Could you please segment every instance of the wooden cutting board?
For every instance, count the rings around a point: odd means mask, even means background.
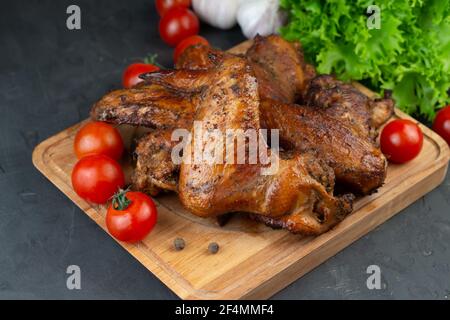
[[[304,237],[291,234],[283,230],[274,230],[243,218],[234,218],[224,227],[219,227],[211,221],[197,218],[185,211],[175,195],[166,195],[156,198],[159,216],[157,226],[142,242],[135,244],[120,243],[125,249],[180,297],[184,299],[257,299],[268,298],[343,249],[439,185],[444,179],[450,157],[449,149],[444,140],[425,126],[420,124],[425,137],[422,152],[415,160],[403,165],[389,165],[386,183],[376,194],[356,200],[354,212],[332,230],[318,237]],[[72,148],[75,135],[82,122],[49,138],[36,147],[33,154],[33,163],[41,172],[100,226],[107,232],[105,222],[105,207],[92,205],[78,197],[71,187],[71,171],[76,161]],[[180,236],[186,240],[185,250],[177,252],[173,248],[173,240]],[[125,140],[130,140],[135,130],[128,126],[120,126]],[[221,246],[219,252],[214,255],[208,253],[208,243],[215,241]],[[230,50],[236,53],[244,52],[250,43],[246,42]],[[394,118],[411,118],[397,109]],[[374,94],[359,84],[355,84],[368,95]],[[129,166],[125,164],[126,172],[130,171]],[[90,250],[96,250],[93,243]]]

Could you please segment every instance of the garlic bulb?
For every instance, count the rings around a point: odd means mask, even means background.
[[[222,29],[229,29],[233,27],[236,23],[236,19],[237,11],[241,2],[244,0],[193,0],[192,5],[194,10],[201,20],[215,27]]]
[[[264,36],[276,33],[280,27],[284,24],[286,17],[285,13],[279,9],[279,0],[250,0],[242,2],[237,13],[237,20],[245,36],[250,39],[255,37],[258,34]]]

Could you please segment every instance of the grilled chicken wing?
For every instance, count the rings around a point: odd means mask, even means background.
[[[383,183],[386,171],[386,160],[375,145],[376,129],[390,117],[393,111],[393,102],[389,99],[370,100],[352,86],[338,81],[330,76],[320,76],[312,80],[314,69],[304,63],[298,46],[284,43],[275,37],[260,38],[249,51],[245,59],[240,59],[230,54],[201,46],[188,48],[178,61],[177,67],[183,70],[165,71],[146,75],[147,82],[132,89],[116,91],[106,96],[95,105],[90,115],[95,119],[117,123],[130,123],[159,129],[141,139],[136,150],[138,160],[133,179],[135,188],[155,195],[160,190],[180,191],[180,197],[190,210],[201,216],[219,215],[226,212],[241,211],[253,212],[252,217],[274,227],[282,227],[295,232],[317,234],[326,231],[350,211],[353,196],[348,195],[338,198],[332,196],[335,176],[338,183],[355,192],[365,194],[370,193]],[[173,129],[180,128],[191,130],[194,118],[205,120],[211,125],[224,128],[230,125],[280,129],[281,141],[289,152],[281,154],[279,176],[261,177],[259,173],[265,166],[238,165],[218,167],[204,166],[200,168],[193,166],[183,170],[172,162],[170,157],[174,142],[169,138]],[[256,94],[247,87],[256,80],[257,106],[249,103],[245,89],[251,97]],[[236,61],[242,70],[236,71],[228,61]],[[217,113],[210,114],[206,106],[209,102]],[[223,100],[232,102],[233,110],[226,108]],[[307,105],[303,106],[291,104],[299,99]],[[253,116],[243,117],[248,106]],[[235,102],[244,99],[247,107]],[[240,186],[241,192],[235,191],[236,185]],[[275,50],[278,55],[266,53]]]
[[[377,136],[377,129],[390,118],[393,111],[393,101],[389,99],[371,100],[351,85],[343,83],[328,75],[320,76],[312,80],[308,90],[307,85],[314,73],[305,76],[307,67],[298,49],[292,44],[276,36],[256,37],[255,42],[246,55],[258,81],[259,92],[262,102],[260,107],[263,120],[262,127],[280,130],[281,138],[291,146],[301,151],[314,150],[334,169],[337,181],[354,192],[366,194],[381,186],[384,181],[386,173],[386,159],[371,140]],[[178,68],[197,68],[204,69],[211,68],[221,61],[221,53],[206,47],[189,48],[179,61]],[[292,103],[299,96],[313,107],[286,105],[281,102]],[[269,79],[273,77],[275,81]]]
[[[293,103],[305,94],[308,82],[315,76],[314,67],[305,63],[303,59],[301,48],[299,43],[292,43],[285,40],[278,36],[273,35],[266,37],[257,36],[245,56],[253,70],[258,82],[259,92],[262,100],[266,98],[287,103]],[[176,65],[176,69],[203,70],[212,68],[218,65],[225,56],[232,55],[206,46],[198,45],[186,49],[180,57]]]
[[[319,76],[312,81],[304,99],[311,108],[291,105],[287,106],[277,102],[292,103],[298,86],[287,86],[288,90],[284,91],[280,89],[279,82],[270,81],[269,74],[275,74],[275,78],[282,78],[285,68],[281,67],[268,70],[263,68],[263,63],[249,62],[258,81],[259,94],[262,100],[261,109],[264,128],[280,129],[281,139],[290,146],[302,151],[309,149],[320,150],[320,154],[334,170],[338,183],[350,188],[354,192],[365,194],[370,193],[383,183],[386,171],[386,162],[382,154],[373,144],[368,137],[373,137],[376,129],[390,117],[394,107],[391,99],[373,100],[369,99],[352,86],[336,80],[330,76]],[[208,69],[216,67],[224,58],[232,55],[202,46],[188,48],[180,58],[177,67],[195,69],[195,72],[183,70],[166,72],[175,76],[177,83],[183,83],[184,90],[175,90],[169,76],[165,77],[165,88],[154,84],[148,84],[129,93],[124,90],[113,93],[101,100],[94,108],[94,117],[99,114],[100,106],[108,106],[110,113],[117,113],[117,119],[128,110],[131,99],[123,99],[124,95],[136,95],[136,102],[130,105],[135,106],[142,100],[140,108],[152,110],[153,113],[162,114],[172,107],[169,103],[174,103],[173,109],[181,108],[184,112],[177,119],[175,111],[169,119],[174,121],[164,121],[163,117],[146,120],[145,113],[140,122],[154,127],[191,128],[194,115],[195,94],[186,91],[199,86],[195,83],[207,83]],[[158,160],[164,152],[170,153],[170,149],[159,150],[157,158],[150,155],[162,145],[171,145],[168,135],[158,135],[159,142],[150,134],[139,144],[146,147],[137,148],[138,159],[142,156],[148,164],[139,166],[135,172],[135,185],[141,189],[144,181],[148,183],[152,181],[158,186],[167,186],[166,181],[162,175],[153,175],[146,179],[141,176],[151,173],[159,164],[165,168],[160,172],[165,172],[167,166]],[[257,52],[261,52],[263,46],[268,52],[275,45],[286,41],[276,41],[277,37],[270,37],[268,41],[259,40],[249,51],[253,56],[253,60],[265,61],[264,66],[270,65],[270,57],[255,58]],[[301,57],[291,44],[284,45],[286,56],[279,60],[288,61],[301,61]],[[161,112],[156,111],[159,106],[152,101],[165,96],[167,100]],[[143,90],[149,90],[150,99],[143,99],[140,95]],[[316,130],[321,122],[329,124],[320,130]],[[129,122],[133,117],[122,117],[123,122]],[[181,97],[185,98],[178,106],[175,101]],[[173,185],[162,189],[174,190]],[[178,166],[172,165],[174,172],[178,170]],[[171,181],[175,173],[168,173]],[[158,190],[149,185],[147,189]],[[132,110],[139,110],[139,107],[131,107]],[[315,107],[317,114],[310,110]],[[284,51],[278,50],[281,57]],[[163,181],[156,180],[157,176]],[[153,159],[155,163],[149,163]]]
[[[167,128],[188,127],[192,123],[195,110],[195,104],[192,100],[192,96],[170,90],[157,85],[141,83],[134,87],[129,89],[122,89],[114,91],[106,95],[94,105],[91,111],[91,118],[96,120],[119,124],[139,125],[151,128]]]
[[[229,53],[220,50],[209,47],[204,45],[198,44],[189,47],[185,49],[178,59],[175,65],[175,69],[201,70],[207,70],[216,66],[223,61],[223,56]]]
[[[268,85],[263,87],[270,90],[276,84],[275,96],[266,95],[266,97],[279,101],[288,103],[292,103],[302,97],[306,90],[308,83],[315,75],[314,67],[305,63],[300,43],[296,42],[289,42],[276,35],[271,35],[266,37],[256,36],[253,44],[247,52],[246,56],[253,68],[259,84],[263,78]]]
[[[358,193],[368,194],[380,186],[384,182],[386,171],[386,160],[381,152],[367,137],[361,136],[357,128],[344,121],[339,120],[331,116],[321,109],[309,106],[289,105],[274,101],[265,100],[260,103],[261,114],[263,126],[267,128],[276,128],[280,130],[280,136],[283,146],[287,149],[292,148],[301,152],[314,151],[318,157],[324,160],[334,171],[337,183],[345,189]]]
[[[257,76],[259,92],[262,101],[261,108],[263,127],[280,130],[281,138],[287,145],[301,151],[313,150],[333,168],[338,182],[344,189],[348,188],[356,193],[367,194],[377,189],[384,181],[386,173],[386,160],[380,151],[369,138],[374,136],[377,128],[391,116],[394,107],[391,99],[372,100],[368,98],[351,85],[342,83],[330,76],[320,76],[314,79],[306,95],[306,99],[312,107],[303,106],[285,105],[277,101],[284,101],[290,102],[290,98],[279,98],[276,102],[270,97],[279,97],[283,94],[273,94],[273,92],[281,92],[278,87],[272,85],[265,76],[261,78]],[[204,70],[213,67],[222,61],[224,54],[206,47],[198,47],[187,50],[186,56],[190,59],[180,59],[178,67],[191,67]],[[250,63],[254,71],[261,66]],[[197,68],[192,61],[198,61]],[[255,76],[262,73],[255,72]]]
[[[342,121],[332,117],[322,110],[310,106],[290,105],[267,99],[261,101],[259,108],[261,113],[261,124],[263,128],[279,129],[282,146],[287,150],[296,150],[302,152],[314,152],[317,158],[323,159],[334,171],[337,182],[342,189],[350,190],[356,193],[368,194],[375,190],[384,182],[386,171],[386,160],[381,152],[370,139],[360,135],[357,129]],[[168,132],[151,134],[141,140],[136,151],[138,155],[138,164],[134,175],[135,187],[140,190],[151,189],[154,195],[157,187],[164,190],[176,190],[179,166],[172,164],[170,154],[174,144],[170,139]],[[192,125],[188,125],[185,129],[190,129]],[[164,160],[168,160],[171,164],[167,164]]]
[[[358,131],[359,135],[366,138],[371,138],[373,142],[377,136],[377,129],[391,117],[393,113],[393,101],[390,99],[384,99],[372,100],[358,90],[350,84],[340,81],[329,75],[322,75],[313,79],[310,83],[309,88],[303,101],[307,105],[313,106],[322,110],[333,118],[343,121]]]
[[[250,164],[247,157],[244,164],[228,163],[193,162],[196,151],[203,155],[208,150],[221,150],[234,149],[234,139],[231,147],[225,139],[206,139],[196,142],[196,135],[192,133],[192,143],[187,145],[183,155],[183,161],[181,165],[178,191],[181,202],[190,212],[203,217],[216,216],[231,212],[247,212],[266,217],[260,220],[303,234],[319,234],[329,229],[351,211],[352,196],[348,195],[341,198],[332,197],[332,189],[334,182],[334,172],[324,163],[318,160],[311,154],[294,153],[283,157],[274,156],[278,164],[278,170],[268,175],[262,174],[271,164]],[[201,121],[200,126],[203,131],[217,130],[225,137],[227,129],[245,130],[260,130],[258,85],[250,66],[244,59],[237,57],[226,57],[216,68],[209,70],[210,74],[207,80],[207,89],[203,89],[196,114],[196,121]],[[206,86],[194,76],[188,77],[186,72],[160,72],[146,75],[147,81],[172,88],[178,88],[181,92]],[[269,158],[272,152],[263,143]],[[225,152],[221,156],[226,160]],[[250,149],[247,141],[246,150]]]

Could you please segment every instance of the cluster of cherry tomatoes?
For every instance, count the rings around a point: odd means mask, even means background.
[[[204,38],[198,35],[200,27],[199,19],[189,8],[191,4],[191,0],[156,0],[156,9],[161,18],[159,22],[159,32],[161,39],[171,47],[175,47],[173,57],[175,63],[186,48],[198,44],[209,45],[208,41]],[[138,63],[134,63],[128,66],[123,75],[123,87],[129,88],[142,81],[139,76],[144,73],[157,71],[160,69],[152,59]]]
[[[75,191],[81,198],[96,204],[104,204],[111,200],[106,217],[106,224],[109,232],[120,241],[135,242],[141,240],[153,229],[157,219],[157,211],[153,199],[142,193],[121,190],[125,185],[125,176],[119,162],[124,151],[124,146],[121,135],[115,127],[103,122],[90,122],[83,126],[76,135],[74,143],[74,152],[79,160],[74,167],[72,173],[72,184]]]

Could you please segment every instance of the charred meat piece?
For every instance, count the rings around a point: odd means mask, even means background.
[[[260,93],[261,98],[267,97],[278,101],[282,101],[288,103],[293,102],[298,93],[295,84],[284,88],[282,83],[273,80],[274,74],[272,68],[265,68],[259,63],[248,60],[248,62],[252,68],[258,81],[259,95]],[[188,69],[193,70],[205,70],[216,67],[226,57],[232,56],[231,54],[224,52],[205,46],[200,45],[187,48],[180,57],[177,63],[176,68],[180,70]]]
[[[315,75],[314,67],[305,63],[300,43],[296,42],[289,42],[276,35],[271,35],[266,37],[256,36],[253,44],[247,52],[246,57],[254,68],[254,70],[259,83],[261,78],[267,82],[276,84],[277,88],[277,96],[273,97],[267,96],[270,98],[287,103],[294,102],[299,98],[301,98],[306,91],[309,82]]]
[[[334,171],[336,178],[336,183],[345,189],[357,193],[368,194],[383,184],[386,173],[386,160],[380,150],[376,148],[370,139],[360,135],[358,129],[348,123],[332,117],[323,110],[315,107],[283,104],[275,101],[263,100],[260,105],[262,122],[264,127],[279,130],[283,146],[287,149],[294,149],[301,152],[314,151],[318,158],[323,159]]]
[[[281,141],[286,150],[293,149],[301,152],[310,151],[315,153],[317,157],[324,160],[334,171],[337,181],[343,188],[359,194],[369,194],[383,184],[386,173],[386,161],[380,150],[374,145],[372,141],[347,124],[330,116],[321,110],[306,106],[283,104],[275,101],[263,100],[260,105],[261,119],[261,124],[263,128],[279,129]],[[154,142],[155,138],[151,134],[143,138],[136,151],[139,157],[145,159],[140,163],[148,163],[147,167],[154,169],[143,171],[137,168],[135,176],[140,176],[152,171],[159,172],[156,168],[160,166],[168,167],[165,163],[160,161],[161,154],[166,153],[165,158],[170,160],[171,144],[170,135],[158,135],[158,140]],[[158,157],[151,156],[156,150],[148,147],[150,143],[145,140],[150,140],[158,146],[163,145],[167,147],[158,150]],[[174,172],[166,174],[172,178],[178,170],[178,165],[171,166]],[[166,183],[156,183],[159,187],[168,190],[175,190],[175,187],[165,188]],[[148,183],[156,180],[153,174],[151,179],[139,179]],[[143,183],[135,185],[138,189],[142,189]],[[192,124],[188,125],[185,129],[190,129]]]
[[[267,91],[262,89],[258,80],[259,93],[263,97],[260,107],[263,128],[279,129],[281,139],[287,148],[293,148],[302,152],[312,150],[334,170],[337,182],[343,190],[348,190],[360,194],[369,194],[382,185],[385,179],[387,162],[382,153],[374,144],[372,135],[380,125],[386,121],[392,115],[393,103],[390,99],[373,100],[368,98],[351,85],[340,82],[329,76],[320,76],[314,80],[307,95],[312,106],[287,105],[267,98]],[[219,60],[217,52],[214,56],[215,63]],[[341,94],[333,92],[329,95],[327,90],[335,90]],[[320,85],[324,86],[323,91],[316,89]],[[312,92],[318,92],[317,96],[312,96]],[[202,56],[209,50],[204,49]]]
[[[94,105],[91,111],[91,119],[119,124],[124,123],[156,128],[188,127],[187,122],[191,123],[195,112],[195,101],[191,101],[195,95],[178,90],[173,90],[167,82],[165,88],[155,84],[149,84],[141,83],[133,88],[117,90],[106,95]],[[288,42],[277,35],[266,37],[257,37],[254,43],[248,51],[247,58],[258,80],[259,93],[262,99],[266,98],[287,103],[293,103],[298,96],[305,91],[307,83],[314,74],[313,67],[304,63],[303,58],[299,44]],[[186,49],[177,62],[177,69],[197,70],[194,78],[191,71],[185,78],[188,84],[194,79],[199,79],[205,71],[218,65],[225,58],[233,55],[222,51],[199,45]]]
[[[184,151],[178,190],[181,202],[192,213],[202,217],[217,216],[231,212],[247,212],[267,217],[274,223],[295,233],[310,234],[319,234],[325,232],[345,217],[351,210],[352,196],[348,195],[341,198],[333,197],[331,189],[334,183],[334,173],[323,161],[318,161],[313,154],[295,152],[284,156],[273,155],[278,167],[272,174],[263,174],[271,164],[252,164],[222,163],[192,162],[197,151],[204,155],[206,150],[226,150],[230,147],[225,140],[215,139],[205,139],[199,142],[200,149],[194,149],[196,142],[196,135],[192,134],[193,140]],[[195,78],[195,72],[189,78],[186,72],[159,72],[146,75],[147,81],[183,91],[203,89],[197,110],[195,120],[200,122],[201,129],[205,131],[217,130],[225,135],[227,130],[260,130],[258,85],[250,66],[245,59],[237,57],[227,57],[215,68],[210,70],[210,75],[206,81],[208,86]],[[271,150],[265,145],[267,156],[271,156]],[[250,148],[247,143],[245,150]]]
[[[195,112],[195,106],[189,95],[185,95],[181,92],[175,92],[157,85],[151,84],[140,84],[135,87],[128,89],[122,89],[114,91],[106,95],[95,104],[91,111],[91,118],[95,120],[108,122],[116,124],[126,124],[142,126],[153,128],[176,128],[182,126],[190,126],[193,120],[193,116]]]
[[[185,49],[178,59],[175,66],[176,69],[201,70],[206,70],[214,67],[221,63],[224,55],[228,55],[229,53],[200,44],[198,45],[191,46]]]
[[[390,98],[390,93],[386,92],[384,98],[374,99],[369,100],[370,107],[371,111],[371,127],[377,130],[384,124],[393,116],[394,112],[394,108],[395,104],[393,99]]]
[[[333,168],[338,183],[354,192],[364,194],[370,193],[383,183],[386,171],[384,158],[374,144],[373,139],[377,128],[389,118],[393,111],[393,101],[389,99],[371,100],[352,86],[336,80],[330,76],[320,76],[314,80],[305,97],[298,85],[290,85],[286,91],[280,89],[279,82],[271,80],[271,74],[275,73],[276,78],[283,78],[284,66],[274,68],[270,63],[270,54],[267,59],[262,51],[264,57],[247,59],[248,66],[256,76],[259,94],[262,102],[259,107],[263,127],[280,129],[281,139],[288,149],[311,153],[322,159]],[[92,114],[94,119],[105,120],[116,123],[132,123],[160,129],[180,128],[191,129],[198,101],[210,83],[210,74],[207,69],[215,68],[233,55],[202,46],[188,48],[180,58],[176,67],[196,70],[165,71],[156,76],[148,83],[129,90],[119,90],[108,95],[95,105]],[[154,194],[160,189],[177,191],[179,166],[165,163],[164,159],[170,159],[171,145],[170,134],[161,132],[148,135],[141,140],[137,149],[138,166],[134,175],[135,188]],[[278,44],[285,48],[289,48],[275,37],[269,37],[271,41],[260,41],[248,51],[256,56],[262,45],[269,47]],[[300,66],[303,62],[298,50],[279,50],[279,55],[286,54],[282,61],[296,61]],[[299,96],[311,106],[287,105],[279,102],[290,103]],[[307,64],[299,68],[305,70],[305,77],[309,80],[313,74]],[[131,109],[139,115],[139,119],[129,115]],[[153,118],[152,114],[161,115]],[[131,104],[135,107],[128,110]]]
[[[262,99],[266,98],[287,103],[293,103],[305,94],[308,83],[315,75],[314,67],[305,63],[303,57],[300,44],[287,41],[278,36],[273,35],[266,37],[257,36],[254,41],[253,45],[249,48],[245,56],[253,70],[258,82],[260,98]],[[178,60],[176,67],[178,69],[203,70],[215,67],[227,56],[231,56],[231,54],[205,46],[200,45],[191,47],[185,50]]]
[[[257,77],[259,94],[262,101],[260,108],[264,128],[280,129],[281,139],[287,146],[301,151],[310,150],[314,151],[334,169],[338,184],[361,195],[370,193],[383,184],[386,172],[386,160],[372,140],[377,128],[389,118],[393,109],[393,102],[389,99],[372,100],[365,96],[352,86],[336,80],[330,76],[318,76],[312,83],[306,95],[307,102],[312,106],[286,105],[278,102],[293,102],[286,98],[280,98],[276,101],[270,98],[282,96],[276,82],[270,81],[266,78],[261,79]],[[216,67],[227,57],[234,57],[229,54],[202,46],[188,48],[179,60],[178,67],[189,67],[197,70],[162,71],[165,86],[158,85],[157,76],[152,79],[155,84],[146,84],[143,89],[148,90],[149,100],[136,95],[137,100],[151,101],[153,113],[160,114],[167,112],[172,115],[166,122],[163,118],[148,118],[144,113],[139,123],[149,123],[151,127],[164,128],[181,128],[190,129],[194,118],[195,100],[201,87],[207,87],[209,74],[207,70]],[[158,135],[159,144],[153,136],[149,135],[140,143],[141,147],[136,150],[139,159],[142,155],[146,162],[156,160],[138,168],[152,168],[152,170],[136,170],[135,186],[140,189],[157,190],[156,185],[168,190],[175,190],[172,183],[168,189],[165,179],[160,175],[153,175],[149,178],[141,177],[146,172],[164,172],[170,166],[177,173],[177,165],[168,166],[157,159],[165,152],[170,153],[168,148],[158,150],[158,157],[150,156],[156,149],[147,147],[152,144],[171,146],[170,140],[163,140],[167,135]],[[118,116],[115,121],[119,123],[130,121],[124,118],[120,119],[121,115],[127,112],[127,105],[122,102],[127,100],[116,98],[124,93],[125,89],[104,98],[93,109],[98,110],[98,105],[107,105],[110,111]],[[182,109],[175,104],[173,114],[167,109],[158,112],[159,105],[155,104],[152,99],[167,97],[172,103],[174,98],[185,97],[181,103]],[[141,93],[131,88],[129,95],[133,96]],[[176,173],[167,173],[170,181]],[[254,73],[256,64],[249,63]],[[162,171],[157,170],[158,165],[164,166]],[[177,115],[178,110],[184,110],[183,114]],[[163,108],[169,103],[160,102]],[[144,182],[149,184],[144,188]],[[93,112],[94,116],[99,112]]]
[[[393,101],[389,99],[372,100],[350,84],[340,81],[329,75],[320,75],[312,80],[310,84],[304,100],[305,105],[317,107],[332,117],[343,121],[358,131],[361,136],[369,137],[373,142],[377,136],[377,129],[391,117],[394,109]]]

